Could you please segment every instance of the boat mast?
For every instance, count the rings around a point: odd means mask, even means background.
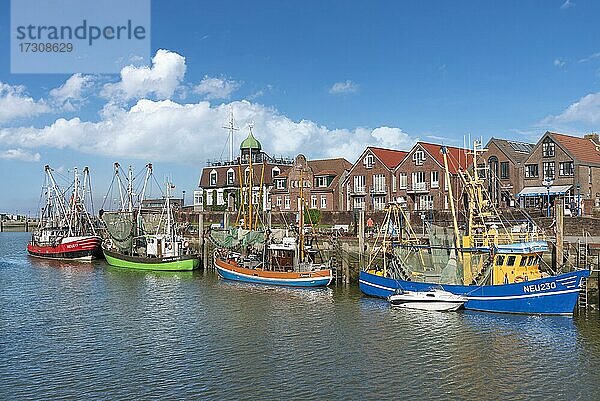
[[[131,165],[130,165],[128,169],[128,187],[127,191],[128,199],[128,210],[129,212],[133,212],[133,173]]]
[[[229,132],[229,139],[228,137],[229,145],[229,161],[232,162],[234,161],[234,133],[239,129],[234,126],[233,106],[230,106],[230,118],[227,125],[226,125],[221,128],[227,129]]]
[[[304,177],[303,179],[304,166],[301,166],[300,177],[300,193],[298,201],[299,203],[299,258],[300,262],[304,261],[304,196],[303,198]]]
[[[85,214],[86,218],[91,229],[92,234],[96,236],[96,231],[94,225],[91,220],[90,215],[85,205],[86,194],[89,190],[90,201],[91,205],[91,210],[92,214],[94,213],[93,200],[93,196],[91,186],[91,182],[89,173],[89,169],[86,165],[83,170],[83,190],[82,205],[82,209]]]
[[[66,221],[68,228],[68,235],[71,236],[72,234],[72,228],[71,223],[68,217],[68,214],[66,209],[66,205],[63,203],[64,199],[55,181],[50,168],[49,165],[45,165],[45,170],[47,174],[50,181],[55,198],[55,202],[59,215],[60,220]],[[51,193],[49,190],[49,197]]]
[[[459,232],[456,212],[452,188],[450,180],[450,175],[448,166],[447,153],[447,147],[442,145],[441,149],[443,157],[444,162],[445,174],[445,178],[448,188],[448,194],[450,202],[451,212],[452,210],[453,223],[455,242],[458,260],[462,262],[462,252],[460,252],[461,246],[461,237]]]
[[[123,192],[123,185],[119,171],[120,169],[120,165],[117,161],[114,164],[115,175],[119,184],[118,186],[119,188],[120,201],[121,209],[122,212],[125,212],[125,200]]]
[[[153,167],[152,163],[148,163],[146,166],[146,173],[140,199],[139,198],[138,212],[141,213],[142,209],[142,203],[145,198],[145,194],[147,186],[147,184],[152,174],[153,168]]]
[[[252,145],[249,148],[249,192],[248,196],[249,204],[249,208],[248,219],[245,220],[245,224],[248,230],[252,230],[253,210],[253,176],[252,153]],[[249,127],[251,136],[252,134],[252,123]]]

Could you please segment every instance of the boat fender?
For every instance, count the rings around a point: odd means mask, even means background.
[[[524,282],[525,280],[523,276],[517,276],[516,278],[515,276],[514,282],[517,283]]]

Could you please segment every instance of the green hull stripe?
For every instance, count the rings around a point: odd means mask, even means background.
[[[199,267],[199,259],[196,258],[176,261],[157,263],[146,263],[129,261],[116,258],[117,257],[109,256],[105,251],[104,255],[107,262],[112,266],[142,270],[151,270],[174,271],[184,271],[193,270]]]

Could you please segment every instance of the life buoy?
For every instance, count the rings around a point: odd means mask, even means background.
[[[514,278],[514,282],[516,283],[520,283],[525,281],[524,277],[522,276],[518,276]]]

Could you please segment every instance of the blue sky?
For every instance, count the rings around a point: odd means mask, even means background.
[[[11,74],[9,56],[10,2],[0,1],[0,74],[0,210],[26,212],[37,209],[44,163],[66,172],[74,166],[90,165],[97,196],[100,200],[109,185],[113,161],[141,169],[146,162],[153,161],[158,178],[171,174],[179,191],[186,190],[188,202],[207,159],[227,157],[225,125],[231,105],[240,130],[236,138],[236,148],[252,122],[255,134],[269,154],[291,156],[302,152],[310,158],[346,156],[351,162],[368,144],[407,150],[417,139],[461,146],[465,135],[487,138],[494,136],[535,142],[548,129],[578,135],[597,130],[600,119],[600,43],[597,32],[600,2],[592,1],[392,1],[283,2],[279,1],[152,1],[151,57],[154,63],[137,64],[122,74]]]

